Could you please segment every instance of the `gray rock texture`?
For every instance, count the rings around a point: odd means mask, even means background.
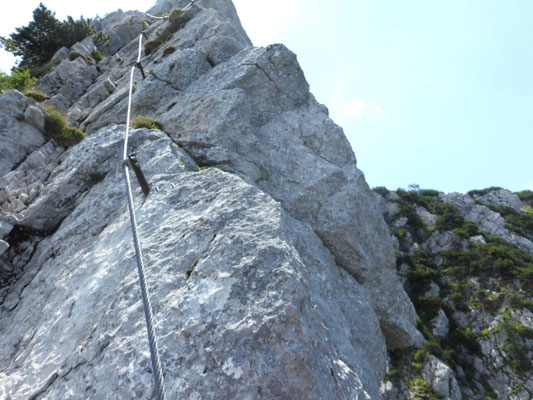
[[[26,156],[44,143],[44,114],[34,101],[26,97],[21,93],[15,90],[0,95],[0,177],[11,171],[14,166],[23,161]]]
[[[493,399],[511,400],[532,398],[533,323],[531,282],[521,268],[533,269],[533,260],[529,238],[532,234],[527,205],[515,194],[503,189],[491,189],[460,193],[443,194],[432,190],[418,190],[391,192],[379,187],[381,209],[398,239],[400,254],[397,267],[408,293],[415,302],[426,344],[420,349],[392,353],[390,374],[379,388],[384,400],[422,399],[432,395],[444,399],[461,399],[478,400]],[[503,215],[515,215],[514,228],[528,237],[523,237],[510,230]],[[461,216],[476,224],[479,230],[462,220]],[[432,216],[421,204],[439,214]],[[510,269],[499,268],[504,265]]]
[[[474,199],[483,203],[490,204],[498,206],[511,207],[516,211],[520,211],[522,205],[519,197],[515,194],[505,189],[497,188],[499,189],[492,190],[487,193],[483,195],[473,195]]]
[[[146,199],[134,180],[137,217],[156,320],[168,398],[207,399],[380,399],[379,387],[388,367],[387,350],[422,345],[414,309],[395,271],[395,245],[382,215],[380,201],[367,185],[344,133],[329,117],[327,109],[315,100],[295,55],[281,44],[255,49],[243,30],[230,0],[202,0],[188,10],[187,23],[141,61],[147,78],[134,70],[133,114],[155,117],[163,130],[134,129],[129,142],[153,188]],[[16,91],[1,95],[0,135],[24,132],[26,138],[2,142],[0,185],[0,399],[65,399],[152,398],[153,385],[127,209],[121,159],[131,68],[137,58],[138,38],[143,29],[151,41],[169,24],[166,20],[149,21],[142,13],[117,11],[97,21],[97,27],[110,34],[111,45],[102,49],[108,56],[96,65],[79,56],[72,62],[65,52],[73,50],[88,55],[96,47],[89,38],[55,55],[62,62],[40,80],[41,88],[88,137],[66,151],[43,138],[44,118],[40,107]],[[159,0],[149,12],[158,15],[187,2]]]
[[[378,320],[369,300],[368,292],[350,275],[335,265],[335,260],[309,226],[292,218],[274,199],[239,178],[214,168],[194,173],[194,163],[161,132],[141,130],[132,133],[132,143],[152,184],[152,192],[145,201],[136,190],[139,229],[144,249],[157,324],[169,398],[379,398],[378,385],[384,371],[386,351]],[[40,393],[49,399],[151,398],[151,377],[127,213],[123,199],[124,191],[120,160],[112,155],[119,152],[124,126],[105,129],[66,153],[61,165],[48,180],[44,191],[22,223],[42,227],[46,215],[62,223],[54,233],[41,241],[22,278],[12,286],[0,310],[0,333],[0,350],[2,391],[13,399],[30,398]],[[85,179],[94,170],[108,173],[102,182],[91,185]],[[75,204],[61,202],[69,197],[78,198]],[[38,314],[31,311],[46,298]]]
[[[40,88],[42,90],[50,96],[59,95],[63,96],[64,100],[60,101],[57,105],[64,109],[72,104],[77,99],[82,96],[87,88],[91,85],[98,75],[96,67],[86,62],[81,56],[71,61],[68,58],[63,60],[56,68],[39,80]]]
[[[175,142],[186,149],[200,165],[215,165],[240,175],[278,200],[291,215],[310,224],[335,256],[337,263],[351,273],[368,288],[391,346],[408,346],[415,342],[417,335],[414,322],[414,312],[392,268],[394,261],[394,251],[387,227],[380,215],[375,196],[369,189],[360,170],[356,168],[355,158],[341,129],[330,120],[325,110],[308,91],[308,86],[294,55],[283,46],[275,45],[267,48],[246,50],[205,74],[189,87],[185,94],[177,96],[172,102],[173,108],[161,118],[163,125]],[[387,298],[381,295],[384,291],[395,294]]]
[[[437,358],[431,355],[430,355],[429,360],[425,363],[422,375],[431,384],[443,400],[460,400],[463,398],[458,384],[452,371],[447,365]]]
[[[518,235],[508,230],[504,218],[498,213],[483,205],[477,204],[475,200],[467,194],[456,193],[440,194],[440,199],[455,206],[465,218],[477,224],[480,229],[515,244],[524,249],[533,252],[533,242],[527,238]],[[487,197],[491,201],[495,201],[496,198],[500,199],[500,205],[505,205],[501,202],[502,196],[505,199],[507,206],[512,207],[511,203],[517,206],[514,202],[516,195],[509,196],[505,190],[501,191],[495,191],[501,195],[498,198],[496,194],[492,197]],[[488,196],[493,192],[489,192]]]

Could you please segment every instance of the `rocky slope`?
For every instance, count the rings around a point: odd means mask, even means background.
[[[533,395],[533,238],[533,192],[526,191],[515,194],[499,188],[472,191],[466,194],[454,193],[445,194],[430,190],[419,190],[390,192],[383,188],[377,188],[384,214],[397,241],[397,268],[419,317],[418,325],[426,340],[421,349],[391,352],[391,369],[381,389],[385,399],[524,399],[531,399]]]
[[[254,48],[242,28],[230,0],[202,0],[184,14],[179,26],[160,45],[154,44],[169,27],[168,20],[150,23],[141,12],[117,12],[100,19],[98,27],[112,36],[110,46],[100,49],[108,56],[97,64],[90,57],[95,45],[90,38],[54,55],[53,69],[39,81],[49,98],[45,103],[57,105],[73,125],[82,128],[89,137],[67,150],[49,138],[42,106],[14,91],[0,95],[0,399],[152,398],[152,378],[128,218],[120,158],[126,112],[129,71],[137,55],[138,36],[143,28],[152,46],[142,62],[147,78],[136,72],[132,112],[157,118],[162,130],[134,129],[131,144],[153,189],[147,198],[136,192],[136,206],[169,398],[210,399],[355,399],[380,399],[380,384],[389,366],[387,351],[423,345],[414,309],[395,271],[395,246],[374,193],[369,189],[344,134],[313,97],[295,55],[282,45]],[[160,0],[149,12],[159,14],[184,5],[185,1]]]

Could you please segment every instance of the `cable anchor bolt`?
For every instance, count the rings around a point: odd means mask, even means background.
[[[127,165],[128,167],[132,168],[135,174],[144,195],[147,197],[150,191],[150,187],[146,179],[138,161],[136,157],[135,153],[130,153],[128,157],[123,161],[123,165]]]
[[[147,78],[146,77],[141,63],[140,61],[135,63],[136,67],[138,67],[140,69],[143,79]]]

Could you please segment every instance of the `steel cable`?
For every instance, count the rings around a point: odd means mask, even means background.
[[[144,263],[139,238],[135,213],[129,172],[130,164],[130,160],[128,156],[128,144],[131,114],[133,83],[134,71],[137,66],[143,71],[140,63],[142,52],[142,39],[144,32],[139,35],[139,43],[138,56],[136,62],[132,67],[130,73],[129,95],[128,100],[126,127],[123,152],[123,169],[126,182],[130,220],[135,251],[142,297],[147,329],[155,388],[156,400],[166,400],[164,384],[164,380],[157,341],[154,329],[154,321],[149,292],[146,284]],[[184,11],[193,6],[194,0],[192,0],[188,5],[183,8]],[[146,13],[147,16],[158,19],[164,19],[169,17],[156,17]]]

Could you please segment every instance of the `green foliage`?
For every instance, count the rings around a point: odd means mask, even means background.
[[[49,96],[44,92],[38,89],[33,88],[29,88],[23,91],[24,95],[30,98],[31,98],[37,102],[40,103],[49,98]]]
[[[394,369],[412,376],[419,375],[424,363],[430,354],[439,358],[451,366],[460,365],[466,373],[465,381],[474,380],[483,384],[485,376],[475,377],[468,372],[473,370],[472,357],[481,355],[480,338],[489,335],[497,335],[504,340],[503,350],[506,355],[506,363],[517,373],[524,374],[531,371],[531,361],[526,359],[528,353],[524,345],[524,339],[533,339],[533,330],[511,319],[510,314],[504,311],[504,319],[498,328],[489,331],[489,326],[479,326],[479,332],[467,327],[463,329],[451,316],[457,309],[469,313],[478,308],[495,315],[505,307],[512,309],[533,309],[533,301],[528,298],[533,289],[533,255],[511,243],[479,230],[477,225],[464,219],[456,208],[439,200],[439,192],[415,188],[409,191],[397,190],[399,216],[407,218],[407,225],[390,229],[399,238],[401,251],[397,253],[397,269],[407,263],[405,289],[414,305],[418,316],[417,327],[427,341],[421,348],[404,351],[399,360],[393,361]],[[469,243],[466,248],[458,245],[449,250],[433,254],[425,250],[413,250],[412,244],[405,239],[410,235],[421,244],[431,233],[433,229],[454,232],[461,240],[482,234],[486,243]],[[532,232],[528,217],[533,215],[502,207],[495,207],[495,211],[499,212],[516,232]],[[449,333],[443,338],[433,336],[432,320],[441,308],[449,318]],[[416,206],[423,207],[438,217],[435,227],[425,227],[416,212]],[[418,386],[412,381],[411,387],[417,386],[414,398],[431,398],[431,393],[425,393],[423,381],[418,381]],[[439,296],[425,296],[433,281],[440,286]],[[533,192],[521,192],[521,200],[533,201]],[[492,389],[488,385],[484,393],[487,398],[497,398]],[[482,195],[496,188],[476,191],[472,195]],[[375,188],[385,196],[389,192],[383,188]]]
[[[11,34],[9,38],[0,38],[0,41],[5,50],[23,58],[18,66],[25,67],[33,67],[43,65],[62,47],[69,47],[89,36],[93,37],[96,45],[109,44],[109,37],[96,29],[91,24],[91,20],[81,17],[78,21],[69,16],[66,21],[60,21],[55,18],[55,13],[46,8],[42,3],[33,12],[33,20],[27,26],[16,28],[16,32]]]
[[[533,241],[533,214],[522,212],[518,212],[513,209],[514,208],[502,206],[486,205],[488,207],[492,210],[500,214],[505,220],[507,224],[507,228],[512,231]]]
[[[418,215],[414,206],[404,199],[400,198],[398,202],[399,206],[399,211],[398,216],[407,218],[407,228],[414,240],[420,243],[424,241],[428,237],[429,233],[427,228],[421,219]]]
[[[390,381],[395,382],[399,379],[400,375],[399,370],[397,369],[391,369],[389,373],[385,376],[384,381],[385,382],[386,382]]]
[[[420,377],[410,380],[409,385],[409,391],[413,394],[407,399],[412,400],[439,400],[442,398],[438,394],[428,382],[422,378]]]
[[[482,196],[489,193],[489,192],[501,189],[501,187],[489,187],[489,188],[478,190],[472,190],[466,193],[472,197],[477,196]]]
[[[105,57],[98,48],[94,48],[91,53],[92,57],[97,63],[105,59]]]
[[[161,124],[154,119],[150,117],[146,116],[142,116],[138,115],[140,116],[134,116],[132,120],[132,127],[135,129],[145,128],[150,129],[160,129],[161,131],[162,127]]]
[[[448,204],[443,203],[438,206],[437,215],[438,215],[437,222],[437,227],[441,230],[448,230],[461,229],[465,224],[465,220],[456,208]]]
[[[438,200],[439,192],[432,190],[416,190],[406,191],[399,189],[396,194],[401,198],[397,201],[399,205],[399,212],[398,216],[407,218],[407,229],[411,234],[415,241],[420,242],[425,241],[432,231],[431,228],[426,227],[416,212],[416,206],[423,207],[433,214],[437,216],[436,228],[443,231],[448,230],[452,230],[459,238],[466,238],[479,234],[477,226],[473,223],[464,219],[457,209],[453,206]]]
[[[45,134],[49,139],[53,139],[59,144],[63,146],[68,147],[78,143],[86,136],[81,130],[69,126],[65,116],[58,108],[49,104],[42,107],[45,113]]]
[[[47,74],[60,64],[62,60],[58,59],[53,62],[51,60],[46,62],[43,64],[31,67],[30,70],[31,75],[37,77],[41,77]]]
[[[517,294],[512,294],[514,295],[509,296],[508,301],[509,306],[513,309],[519,309],[524,308],[529,310],[533,313],[533,301],[528,299],[522,296]]]
[[[36,79],[32,77],[28,68],[27,67],[18,69],[13,69],[10,75],[0,72],[0,90],[5,91],[15,89],[20,91],[24,91],[32,87],[36,83]]]
[[[167,47],[163,50],[163,56],[166,56],[171,54],[175,52],[176,51],[175,47],[171,46]]]
[[[463,250],[458,250],[454,249],[442,252],[443,260],[443,266],[447,268],[446,272],[452,276],[459,279],[471,276],[478,276],[499,278],[505,281],[516,279],[520,280],[523,287],[527,289],[533,289],[533,256],[529,253],[508,242],[493,236],[485,234],[486,244],[478,243],[471,243],[467,249]]]
[[[521,343],[526,339],[533,340],[533,329],[513,320],[511,317],[509,311],[503,314],[503,320],[494,331],[494,333],[500,333],[503,337],[505,341],[504,350],[508,359],[510,360],[509,365],[515,373],[524,374],[531,370],[531,362],[527,356],[528,350]]]
[[[525,190],[523,191],[514,193],[520,198],[521,201],[530,207],[533,207],[533,191],[529,190]]]
[[[149,55],[165,42],[176,32],[180,29],[184,27],[186,23],[190,20],[190,16],[186,13],[180,8],[172,10],[169,16],[169,21],[168,25],[164,28],[162,32],[158,33],[156,37],[152,40],[147,41],[145,44],[145,51],[146,55]]]
[[[107,173],[94,172],[90,174],[89,177],[90,182],[94,185],[99,183],[103,181],[105,178],[107,174]]]
[[[413,257],[414,265],[410,266],[407,272],[407,276],[414,291],[421,293],[428,290],[431,280],[439,277],[440,273],[439,267],[435,265],[432,255],[428,250],[419,250],[414,253]]]
[[[387,196],[389,192],[389,191],[386,187],[380,186],[381,187],[377,187],[373,188],[373,191],[383,196]]]
[[[154,40],[147,40],[145,43],[144,48],[145,54],[148,55],[152,53],[160,44],[159,42],[159,44]]]

